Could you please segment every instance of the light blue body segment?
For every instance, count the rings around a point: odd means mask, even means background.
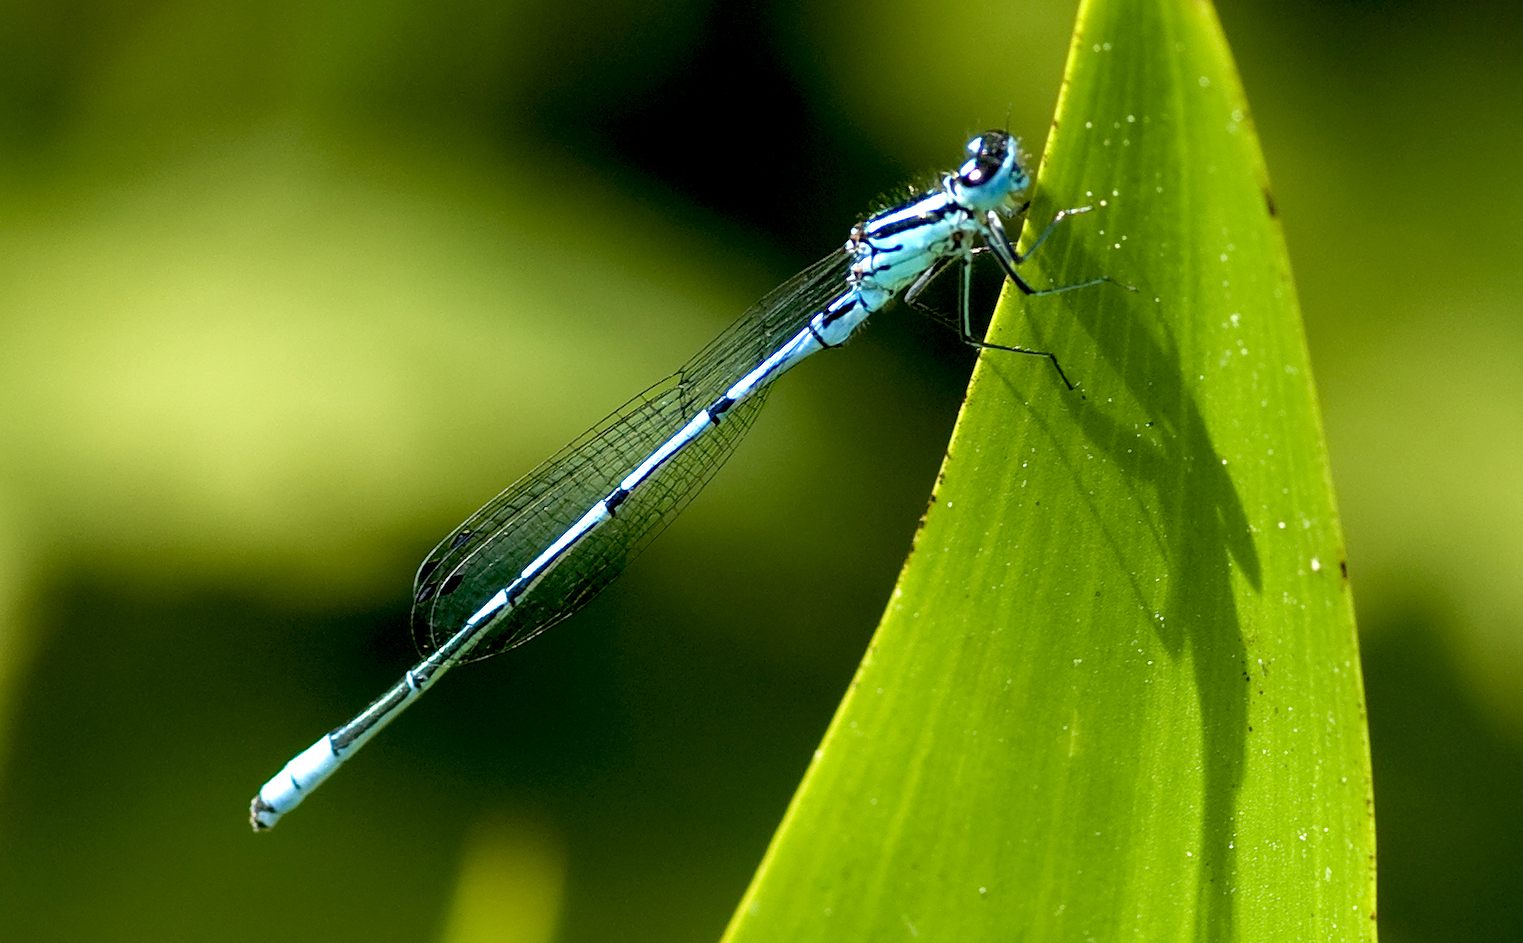
[[[677,373],[640,396],[478,511],[427,557],[415,583],[414,632],[428,655],[365,711],[297,756],[259,791],[251,806],[254,830],[269,829],[453,666],[521,643],[575,610],[611,580],[707,481],[749,425],[771,382],[804,359],[824,349],[841,345],[872,315],[901,293],[910,299],[950,261],[971,262],[976,243],[986,245],[1021,290],[1036,294],[1013,269],[1023,260],[1006,239],[1000,217],[1029,182],[1014,140],[1004,131],[988,131],[968,142],[966,162],[934,191],[871,217],[855,228],[843,248],[774,291]],[[968,335],[966,275],[963,296],[965,340],[986,347]]]

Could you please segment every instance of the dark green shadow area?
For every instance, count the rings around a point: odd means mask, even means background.
[[[1124,406],[1101,402],[1081,389],[1068,395],[1027,382],[1023,391],[1014,385],[1015,374],[998,364],[990,367],[1014,399],[1031,404],[1034,428],[1041,429],[1052,452],[1076,481],[1083,481],[1082,455],[1076,455],[1065,429],[1077,425],[1086,448],[1102,453],[1125,479],[1126,502],[1137,511],[1132,520],[1097,501],[1090,490],[1078,495],[1089,506],[1091,526],[1113,553],[1138,609],[1166,653],[1193,666],[1201,722],[1204,803],[1200,839],[1205,873],[1200,887],[1198,939],[1229,939],[1233,923],[1233,887],[1237,880],[1233,819],[1248,733],[1248,658],[1231,578],[1234,564],[1256,594],[1262,591],[1262,569],[1244,509],[1196,401],[1179,370],[1179,355],[1166,322],[1156,323],[1156,308],[1138,303],[1122,286],[1104,284],[1081,290],[1095,293],[1094,304],[1074,304],[1072,310],[1098,360],[1104,361],[1131,400]],[[1133,556],[1137,535],[1133,520],[1147,521],[1148,551],[1162,558],[1165,572],[1183,577],[1167,580],[1167,591],[1160,600],[1139,583]],[[1101,271],[1102,262],[1080,244],[1064,240],[1050,247],[1069,273]],[[1139,418],[1149,431],[1145,438],[1134,434]],[[1143,328],[1144,319],[1154,319],[1154,331]]]
[[[1427,603],[1413,598],[1404,606],[1388,606],[1403,614],[1369,627],[1363,643],[1376,797],[1379,813],[1378,852],[1382,862],[1379,900],[1382,938],[1388,943],[1523,939],[1523,752],[1523,744],[1475,699],[1473,685],[1460,669],[1441,622]]]
[[[1092,446],[1102,451],[1135,482],[1139,492],[1153,496],[1162,525],[1159,537],[1169,572],[1175,574],[1154,627],[1165,650],[1176,660],[1188,651],[1200,704],[1203,765],[1201,843],[1206,874],[1200,887],[1198,939],[1229,939],[1233,921],[1233,887],[1237,881],[1233,816],[1242,779],[1248,729],[1246,681],[1250,680],[1244,634],[1231,579],[1234,562],[1255,593],[1262,592],[1262,570],[1243,507],[1194,397],[1190,395],[1179,372],[1177,352],[1155,343],[1149,331],[1125,331],[1125,319],[1105,316],[1117,306],[1102,305],[1080,311],[1079,323],[1090,333],[1099,355],[1115,365],[1127,389],[1153,424],[1153,441],[1147,444],[1125,434],[1125,424],[1092,403],[1077,412],[1078,423]]]

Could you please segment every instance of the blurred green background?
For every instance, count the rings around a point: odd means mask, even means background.
[[[845,350],[791,374],[727,471],[626,577],[575,619],[513,654],[455,674],[270,836],[248,833],[247,799],[292,753],[378,695],[412,660],[405,624],[413,568],[439,536],[537,461],[687,357],[765,290],[836,245],[875,197],[953,161],[966,134],[1006,122],[1039,152],[1059,86],[1075,4],[695,2],[194,3],[78,1],[0,6],[0,938],[8,940],[714,940],[722,931],[865,646],[923,509],[972,359],[941,328],[896,309]],[[1514,5],[1226,0],[1219,9],[1252,102],[1299,281],[1360,609],[1378,811],[1381,935],[1392,941],[1523,939],[1523,174],[1523,20]]]

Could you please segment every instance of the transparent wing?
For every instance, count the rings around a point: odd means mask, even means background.
[[[751,308],[677,372],[647,389],[490,501],[447,536],[424,560],[415,579],[412,632],[420,653],[429,654],[461,628],[470,617],[660,445],[806,324],[814,313],[845,291],[850,256],[840,249],[778,287]],[[573,613],[606,586],[683,509],[726,460],[758,414],[767,392],[764,388],[729,411],[723,419],[654,473],[619,507],[617,515],[582,540],[477,644],[468,660],[478,660],[524,642]]]

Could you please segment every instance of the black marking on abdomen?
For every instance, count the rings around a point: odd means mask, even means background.
[[[718,398],[705,409],[711,422],[716,424],[722,419],[724,414],[734,405],[735,401],[727,394],[722,395]]]
[[[828,343],[814,326],[812,318],[811,321],[806,324],[806,328],[809,332],[822,347],[826,349],[832,349],[841,345]],[[827,318],[827,323],[837,317],[839,317],[839,313]]]
[[[623,487],[619,487],[609,494],[603,501],[606,510],[611,517],[618,506],[622,504],[629,496],[631,492]]]
[[[828,326],[848,313],[859,307],[865,307],[863,300],[858,294],[852,302],[838,307],[828,307],[817,313],[816,317],[822,317],[822,324]],[[814,317],[805,326],[822,345],[828,348],[840,347],[842,344],[830,344],[823,339],[814,326]]]

